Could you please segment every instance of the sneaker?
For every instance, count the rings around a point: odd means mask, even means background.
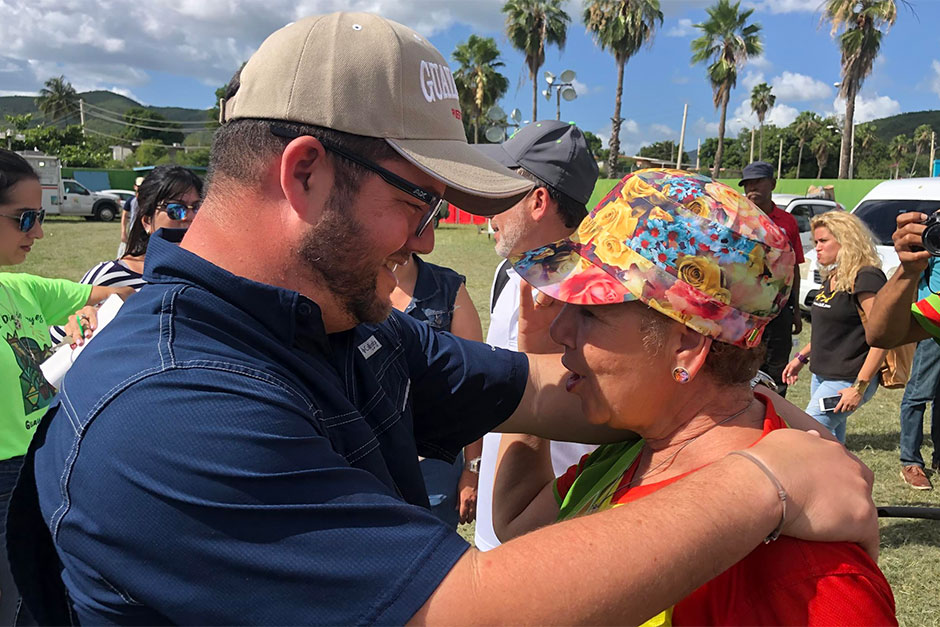
[[[909,465],[902,467],[900,474],[902,479],[914,489],[921,490],[931,490],[932,486],[923,469],[917,465]]]

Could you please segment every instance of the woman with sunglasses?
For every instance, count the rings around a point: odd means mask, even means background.
[[[39,366],[51,353],[52,345],[47,331],[49,324],[64,322],[69,314],[88,304],[101,301],[117,290],[85,285],[62,279],[48,279],[27,274],[0,272],[0,625],[12,624],[17,596],[8,567],[5,544],[5,526],[7,505],[25,454],[35,429],[56,391],[43,376]],[[43,238],[42,190],[38,176],[26,160],[15,153],[0,149],[0,268],[23,263],[37,239]]]
[[[200,206],[203,183],[199,177],[185,167],[168,166],[157,166],[141,183],[138,190],[138,210],[130,230],[124,255],[118,259],[101,262],[88,270],[80,282],[95,285],[114,287],[128,287],[138,291],[144,284],[143,267],[150,235],[160,228],[188,228]],[[84,338],[90,337],[97,324],[96,311],[92,308],[87,308],[76,315],[88,324],[83,324]],[[63,340],[69,329],[61,327],[51,327],[50,332],[54,342]],[[79,337],[75,343],[82,344],[84,339]]]
[[[439,203],[429,219],[424,220],[425,227],[410,257],[405,258],[394,270],[398,283],[390,296],[394,308],[428,324],[437,331],[445,331],[466,339],[482,342],[483,336],[480,318],[465,286],[466,278],[452,269],[423,261],[418,255],[433,252],[435,241],[434,219],[440,207]],[[428,495],[432,513],[453,528],[475,520],[480,457],[484,442],[480,439],[465,447],[454,463],[432,458],[420,458],[420,465]]]

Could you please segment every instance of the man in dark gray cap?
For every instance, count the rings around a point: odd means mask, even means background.
[[[485,154],[535,183],[535,188],[509,210],[492,218],[497,253],[504,258],[567,237],[587,215],[587,203],[591,197],[598,174],[598,167],[581,130],[576,125],[550,120],[536,122],[520,129],[505,143],[476,146]],[[518,350],[517,341],[520,278],[505,259],[497,269],[491,294],[491,319],[486,341],[493,346]],[[479,475],[475,545],[482,550],[491,550],[500,544],[492,525],[493,486],[501,437],[497,432],[485,435]],[[557,476],[596,447],[572,442],[540,441],[539,445],[550,446],[553,467]]]
[[[767,347],[767,354],[761,370],[771,375],[776,383],[780,394],[785,396],[787,387],[781,376],[788,361],[792,346],[792,336],[800,333],[802,329],[802,320],[799,314],[798,303],[800,276],[799,266],[804,260],[798,225],[792,215],[776,206],[772,199],[772,195],[776,182],[773,165],[763,161],[749,163],[744,169],[738,185],[744,188],[747,198],[767,214],[770,219],[786,233],[794,251],[796,259],[791,297],[787,307],[782,310],[778,316],[767,325],[764,335]]]

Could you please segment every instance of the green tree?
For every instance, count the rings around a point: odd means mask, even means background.
[[[497,70],[505,65],[499,60],[500,52],[494,39],[489,37],[481,37],[472,33],[466,42],[458,44],[452,56],[459,66],[453,76],[458,89],[461,107],[473,129],[473,143],[479,143],[479,127],[488,111],[508,90],[509,80]]]
[[[167,156],[168,152],[166,146],[154,140],[145,140],[135,149],[134,153],[125,160],[126,165],[133,166],[131,167],[157,165],[159,161]]]
[[[910,176],[913,177],[915,173],[918,158],[923,151],[929,149],[933,132],[932,127],[928,124],[921,124],[914,131],[912,141],[915,150],[915,154],[912,166],[910,172]]]
[[[677,152],[677,143],[671,140],[659,141],[640,148],[638,155],[675,163]],[[684,164],[689,165],[689,155],[684,150],[682,160]]]
[[[803,111],[797,117],[791,126],[794,134],[798,140],[799,152],[797,160],[796,178],[800,178],[800,170],[802,162],[804,146],[813,139],[821,127],[821,119],[816,113],[809,111]]]
[[[740,1],[734,4],[727,0],[718,0],[717,4],[707,9],[709,20],[695,25],[703,34],[691,42],[693,64],[707,64],[707,75],[712,86],[715,107],[721,111],[718,132],[718,141],[712,173],[713,179],[718,177],[722,162],[727,108],[731,91],[735,86],[739,69],[744,65],[749,57],[759,55],[763,49],[759,34],[761,27],[758,23],[747,23],[754,9],[740,11]]]
[[[839,93],[846,101],[843,135],[850,136],[854,121],[855,99],[863,82],[871,72],[874,61],[879,52],[883,34],[895,23],[897,15],[897,0],[825,0],[825,18],[831,22],[831,33],[834,37],[841,31],[838,40],[841,53],[842,77]],[[848,174],[850,142],[844,142],[840,155],[839,178],[846,178]]]
[[[910,145],[910,139],[904,134],[899,134],[893,138],[890,144],[889,151],[891,158],[895,160],[894,166],[895,168],[894,178],[898,179],[902,157],[908,153]]]
[[[57,154],[63,166],[74,167],[82,167],[99,168],[108,166],[112,160],[112,153],[109,146],[99,142],[89,141],[78,144],[65,145],[59,150]]]
[[[4,117],[9,128],[13,129],[14,131],[21,132],[26,130],[32,121],[32,116],[31,112],[26,114],[20,114],[16,115],[6,114]]]
[[[537,121],[538,85],[538,70],[545,63],[545,46],[555,44],[562,50],[566,42],[567,27],[571,17],[561,8],[562,0],[508,0],[501,10],[506,16],[506,34],[513,46],[525,55],[525,61],[532,83],[532,121]]]
[[[168,121],[163,115],[141,107],[133,107],[124,112],[123,116],[125,127],[122,134],[126,139],[134,141],[153,140],[167,144],[182,143],[185,135],[179,130],[181,125]]]
[[[24,145],[30,148],[34,148],[49,155],[59,155],[64,146],[71,146],[83,144],[84,139],[81,127],[77,125],[69,125],[63,128],[51,125],[43,125],[28,129],[24,132],[25,138]]]
[[[602,150],[603,143],[600,137],[589,131],[582,131],[589,149],[592,154],[595,158],[600,158],[599,152]]]
[[[76,90],[63,76],[48,78],[35,101],[40,112],[49,120],[54,123],[68,118],[77,113],[79,109],[79,99]]]
[[[608,165],[608,172],[615,173],[615,167],[620,150],[619,134],[622,122],[621,116],[624,68],[627,61],[645,45],[650,45],[657,25],[662,26],[663,19],[659,0],[584,0],[583,20],[587,29],[601,49],[613,53],[617,68],[617,80],[615,92],[615,105],[609,146]]]
[[[824,169],[828,162],[831,153],[835,150],[835,146],[837,142],[836,136],[830,127],[834,124],[827,125],[824,123],[817,132],[810,144],[811,150],[816,160],[818,168],[816,179],[822,178]],[[829,121],[834,122],[834,120]]]
[[[763,141],[764,133],[764,122],[767,111],[773,107],[775,103],[776,97],[772,92],[771,86],[764,82],[754,86],[751,93],[750,104],[753,112],[757,115],[759,123],[759,144],[758,159],[762,160]]]

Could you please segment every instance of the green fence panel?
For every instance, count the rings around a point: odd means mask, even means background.
[[[74,178],[75,171],[100,172],[107,172],[110,183],[110,189],[120,189],[132,191],[135,180],[140,174],[133,170],[93,168],[73,168],[63,167],[61,170],[63,178]]]

